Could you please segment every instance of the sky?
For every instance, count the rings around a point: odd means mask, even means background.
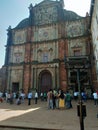
[[[20,22],[21,21],[26,18],[29,17],[29,10],[28,8],[31,3],[32,3],[33,7],[34,6],[44,0],[0,0],[0,68],[4,65],[5,57],[5,48],[6,50],[5,46],[7,41],[7,30],[10,25],[11,25],[11,28],[13,28],[17,26]],[[90,8],[90,4],[91,0],[64,0],[65,7],[64,8],[66,9],[74,12],[81,16],[85,17],[87,11],[89,14]],[[55,1],[57,0],[53,0]]]

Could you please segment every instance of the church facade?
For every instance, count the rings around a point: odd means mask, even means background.
[[[75,68],[74,69],[66,67],[65,58],[66,56],[69,62],[72,59],[79,60],[80,58],[82,62],[83,58],[90,62],[91,49],[90,42],[91,41],[89,31],[88,32],[89,24],[89,16],[82,17],[71,11],[64,9],[64,4],[63,0],[55,1],[48,0],[44,0],[38,4],[34,6],[30,3],[29,10],[29,17],[23,20],[13,29],[9,25],[8,32],[8,36],[6,48],[5,64],[4,65],[6,69],[6,76],[7,90],[18,91],[22,89],[27,93],[29,89],[36,89],[40,92],[48,91],[50,88],[54,89],[58,89],[60,88],[64,90],[70,89],[74,91],[78,91],[77,80],[77,72]],[[92,84],[91,68],[88,67],[87,69],[84,68],[80,70],[80,77],[83,83],[83,89],[85,88],[91,90]]]

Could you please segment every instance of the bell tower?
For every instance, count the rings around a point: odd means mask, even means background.
[[[65,4],[64,6],[64,0],[60,0],[60,2],[63,8],[64,8]]]
[[[30,13],[29,17],[29,21],[30,25],[34,25],[34,14],[33,5],[31,3],[29,7],[28,6],[29,10],[29,15]]]

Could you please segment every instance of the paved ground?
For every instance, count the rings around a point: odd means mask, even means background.
[[[15,104],[9,105],[11,104],[5,103],[7,102],[0,103],[0,125],[7,126],[20,126],[32,128],[40,128],[44,129],[45,128],[54,129],[59,130],[57,129],[64,130],[80,130],[80,127],[79,118],[77,115],[77,102],[73,101],[72,100],[73,107],[72,109],[58,110],[48,110],[47,108],[47,104],[46,102],[42,102],[38,101],[38,104],[34,104],[34,102],[32,99],[32,103],[29,107],[27,104],[27,100],[26,99],[25,103],[18,106]],[[96,116],[98,110],[98,106],[96,107],[95,108],[94,104],[92,100],[88,100],[90,101],[87,101],[86,106],[87,112],[87,116],[84,120],[84,124],[85,130],[98,130],[98,119]],[[5,130],[7,130],[6,128]]]

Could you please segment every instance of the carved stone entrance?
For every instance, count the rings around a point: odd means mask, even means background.
[[[40,92],[48,92],[48,90],[52,88],[52,76],[50,72],[48,71],[42,71],[39,76],[39,88]]]
[[[19,82],[13,82],[12,85],[12,91],[14,92],[18,92],[19,90]]]

